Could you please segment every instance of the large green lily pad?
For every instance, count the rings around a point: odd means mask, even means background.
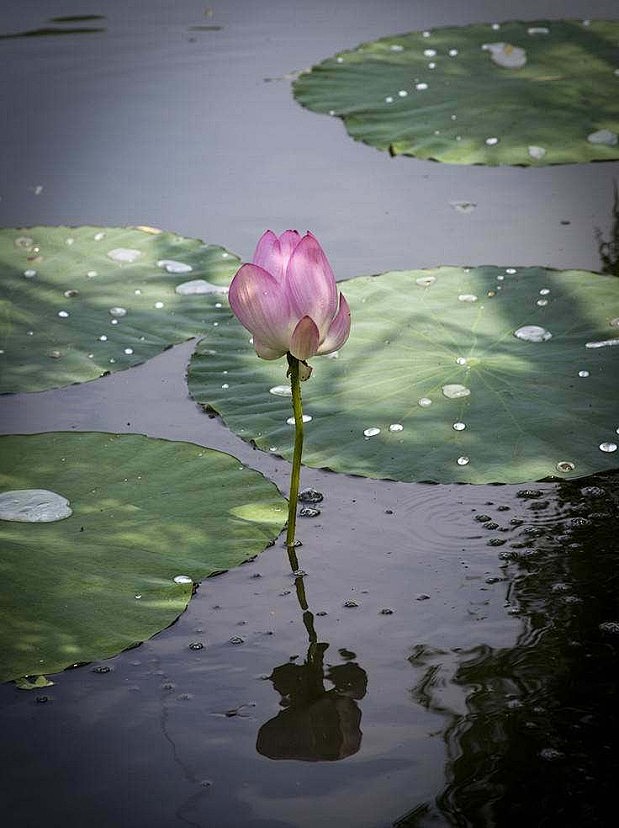
[[[554,20],[443,28],[382,38],[329,58],[295,80],[294,97],[310,110],[341,117],[351,137],[391,153],[460,164],[515,165],[572,163],[619,158],[619,21],[562,21]]]
[[[94,379],[102,375],[143,362],[174,344],[203,333],[213,322],[208,313],[222,296],[212,290],[228,284],[240,261],[225,249],[152,228],[105,228],[87,227],[45,227],[0,229],[0,392],[35,391]],[[176,290],[181,284],[202,279],[204,294],[180,295]]]
[[[46,489],[66,497],[74,514],[57,522],[33,523],[0,520],[0,681],[32,674],[53,673],[75,663],[108,657],[165,629],[184,610],[192,594],[192,583],[256,556],[280,531],[286,516],[286,504],[272,484],[231,456],[192,444],[153,439],[142,436],[89,433],[56,433],[27,436],[0,437],[0,490]],[[187,576],[184,583],[176,583],[176,576]]]
[[[305,413],[313,418],[306,426],[305,464],[347,473],[405,481],[520,482],[549,477],[577,477],[617,466],[619,357],[619,339],[619,279],[581,271],[557,271],[540,268],[488,267],[396,272],[350,280],[341,286],[351,306],[353,323],[350,339],[336,359],[314,359],[314,375],[303,387]],[[227,426],[262,448],[290,458],[293,438],[290,399],[279,395],[277,387],[285,384],[285,361],[266,362],[255,357],[247,332],[231,316],[210,340],[201,344],[190,365],[189,388],[196,399],[220,412]],[[516,337],[515,331],[531,326],[534,342]]]

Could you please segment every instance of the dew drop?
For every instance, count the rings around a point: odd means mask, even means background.
[[[99,341],[106,342],[108,338],[107,335],[102,335],[98,337]]]
[[[466,425],[464,422],[458,421],[453,424],[452,428],[456,431],[462,431],[466,429]]]
[[[590,372],[587,370],[582,370],[578,372],[578,376],[582,378],[585,378],[590,376]]]
[[[225,390],[229,388],[230,387],[228,383],[225,383],[221,385],[221,388]]]
[[[467,359],[464,357],[458,357],[455,361],[457,365],[463,366],[467,364]]]
[[[23,274],[25,278],[33,278],[37,275],[37,271],[33,269],[26,269]]]
[[[94,270],[91,270],[86,273],[87,278],[95,278],[98,274],[98,272]]]
[[[428,84],[424,82],[420,82],[415,85],[416,90],[421,91],[427,90],[428,88]]]
[[[458,299],[461,302],[472,303],[476,302],[478,299],[477,295],[471,294],[459,294]]]
[[[459,456],[456,462],[459,466],[463,466],[468,465],[470,461],[469,457],[465,456]]]
[[[106,234],[103,232],[97,232],[93,237],[95,241],[100,241],[104,239]]]
[[[453,48],[448,51],[448,55],[451,57],[454,57],[458,55],[459,53],[458,49]]]
[[[586,348],[591,349],[595,349],[605,347],[611,347],[619,344],[619,337],[614,339],[587,342],[585,345]]]
[[[380,433],[381,429],[377,427],[368,427],[370,428],[366,428],[363,432],[364,436],[368,438],[378,435]]]
[[[608,453],[612,453],[616,451],[618,447],[616,443],[612,442],[604,442],[599,445],[599,449],[603,452]]]
[[[398,423],[392,423],[394,424],[390,424],[389,429],[390,432],[400,432],[402,431],[404,427],[402,424]]]
[[[427,30],[422,32],[422,36],[425,38],[429,38],[431,35],[431,31],[430,31]]]
[[[547,295],[550,293],[550,289],[546,288],[542,288],[541,290],[540,288],[539,294],[543,296]]]
[[[116,248],[107,252],[107,256],[114,261],[124,263],[133,263],[142,256],[141,251],[136,249],[124,248]]]
[[[158,266],[165,269],[167,272],[177,274],[191,272],[193,268],[189,265],[178,261],[165,259],[157,261]]]
[[[312,416],[310,415],[304,414],[303,413],[302,418],[303,423],[307,423],[311,421],[312,420]],[[294,417],[290,417],[285,421],[289,425],[294,425],[295,421]]]
[[[546,154],[546,149],[540,146],[530,145],[528,148],[528,155],[532,158],[536,160],[541,160]]]
[[[615,133],[607,129],[603,129],[590,133],[587,137],[587,141],[592,144],[597,145],[616,146],[619,140],[619,136]]]
[[[193,583],[193,582],[192,578],[186,575],[179,575],[173,578],[174,582],[178,584],[188,584]]]
[[[113,318],[110,322],[111,325],[117,325],[119,324],[118,319]]]
[[[431,399],[426,397],[423,397],[418,400],[418,405],[421,407],[428,407],[432,405],[432,401]]]
[[[436,63],[434,62],[429,62],[428,65],[428,69],[432,70],[436,68]]]
[[[69,517],[73,512],[69,505],[69,500],[57,493],[43,489],[24,489],[8,491],[0,494],[0,520],[23,522],[53,522]]]
[[[498,144],[499,140],[497,137],[490,137],[485,140],[486,145],[491,146]]]
[[[535,35],[540,34],[545,35],[550,33],[549,28],[545,27],[531,27],[526,30],[529,35]]]
[[[134,353],[133,349],[128,347],[124,349],[124,354],[128,355],[132,355]]]
[[[58,317],[63,318],[68,318],[70,314],[66,311],[64,310],[62,310],[57,313]]]
[[[160,301],[159,301],[154,304],[154,308],[159,309],[163,308],[164,307],[164,303]]]
[[[69,290],[64,291],[63,296],[66,298],[73,298],[79,295],[79,291],[73,289],[69,289]]]
[[[510,267],[509,267],[505,269],[505,273],[509,275],[513,275],[517,272],[516,268]]]
[[[547,306],[548,304],[548,300],[546,299],[539,299],[536,301],[536,305],[542,307]]]
[[[389,96],[385,97],[385,102],[388,103],[393,103],[393,99],[394,100],[392,96]]]
[[[269,393],[270,393],[276,396],[289,397],[292,395],[292,390],[290,386],[286,385],[278,385],[269,389]]]
[[[543,342],[548,340],[553,336],[550,332],[541,326],[533,325],[526,325],[519,328],[514,332],[514,336],[520,340],[532,342]]]
[[[109,309],[109,314],[114,317],[123,317],[127,315],[127,311],[124,307],[115,306]]]
[[[575,469],[575,464],[570,461],[559,461],[556,465],[557,470],[564,473],[572,471]]]
[[[423,53],[425,57],[432,57],[436,56],[437,53],[435,49],[425,49]]]
[[[399,90],[398,92],[398,96],[400,97],[404,97],[408,96],[408,92],[405,90]]]
[[[24,236],[19,236],[14,241],[14,245],[20,249],[27,250],[31,249],[34,244],[34,240],[32,238]]]
[[[442,387],[442,392],[445,397],[449,399],[457,399],[469,396],[471,393],[470,389],[463,385],[459,384],[447,384]]]
[[[416,284],[421,287],[428,287],[432,285],[436,282],[436,276],[430,275],[420,277],[415,280]]]

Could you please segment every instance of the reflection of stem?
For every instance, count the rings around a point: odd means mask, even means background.
[[[294,545],[296,525],[296,515],[299,487],[301,461],[303,445],[303,417],[299,370],[299,360],[288,353],[287,357],[288,361],[291,384],[293,409],[295,425],[295,436],[293,460],[290,485],[286,544],[288,548],[292,566],[293,561],[290,552]],[[293,569],[299,569],[297,564]]]

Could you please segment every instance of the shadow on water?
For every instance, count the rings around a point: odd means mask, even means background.
[[[612,216],[613,222],[611,228],[611,234],[607,242],[604,240],[600,228],[596,229],[596,240],[601,261],[601,272],[611,275],[619,276],[619,191],[616,180],[614,186],[614,199]]]
[[[537,504],[537,526],[529,527],[527,542],[513,544],[501,556],[511,577],[510,603],[525,625],[516,647],[500,650],[481,644],[467,651],[437,651],[419,645],[408,660],[422,673],[411,693],[416,702],[448,718],[443,735],[448,751],[447,785],[433,806],[421,805],[393,824],[401,828],[436,824],[443,819],[456,826],[607,826],[609,809],[616,803],[618,708],[619,617],[617,605],[619,544],[616,534],[616,517],[619,504],[618,474],[612,473],[582,482],[564,482],[557,487],[555,502],[538,500],[532,490],[529,510]],[[453,696],[454,686],[463,692],[459,711]],[[538,519],[543,509],[551,509],[543,529]]]
[[[259,754],[274,760],[297,760],[312,762],[341,760],[359,752],[363,733],[360,728],[361,712],[356,702],[365,696],[367,685],[367,673],[353,661],[355,654],[342,649],[340,653],[347,663],[325,668],[324,657],[329,644],[319,641],[314,626],[314,619],[306,600],[303,577],[297,575],[295,582],[297,598],[303,613],[303,622],[310,640],[304,664],[287,662],[275,668],[269,678],[281,698],[282,711],[260,727],[255,748]],[[332,689],[325,689],[325,680],[333,685]]]

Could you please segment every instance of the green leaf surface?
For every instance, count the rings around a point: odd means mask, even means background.
[[[85,381],[144,362],[174,344],[204,333],[211,324],[208,313],[221,298],[215,291],[200,295],[178,295],[176,288],[187,281],[202,280],[216,287],[226,285],[240,264],[237,258],[222,248],[151,228],[85,228],[47,227],[0,229],[0,393],[41,390]],[[171,272],[157,262],[176,262],[191,269],[179,273]]]
[[[619,279],[590,272],[487,267],[393,272],[341,283],[352,310],[352,336],[336,359],[315,358],[312,378],[303,385],[304,411],[313,418],[305,427],[304,464],[352,474],[408,481],[515,483],[549,477],[578,477],[618,466],[619,452],[599,450],[600,443],[618,444],[619,408],[617,401],[619,346],[587,347],[587,343],[619,342]],[[291,458],[293,434],[290,399],[269,391],[286,383],[284,360],[268,362],[256,358],[248,334],[232,316],[218,327],[217,336],[200,345],[190,365],[189,382],[193,397],[219,411],[228,426],[263,449]],[[523,326],[538,326],[552,335],[545,341],[524,341],[514,335]],[[455,384],[471,392],[465,396],[447,397]]]
[[[619,159],[619,21],[564,21],[552,20],[438,28],[428,32],[412,32],[367,43],[328,59],[301,75],[293,85],[294,98],[311,110],[341,117],[351,137],[396,155],[408,155],[456,164],[537,165]],[[497,65],[488,44],[506,44],[508,55],[524,49],[526,63],[518,69]],[[587,137],[606,130],[605,140],[616,143],[592,143]]]
[[[273,485],[229,455],[190,444],[129,435],[122,436],[93,433],[56,433],[0,438],[0,490],[49,489],[69,499],[73,515],[53,523],[0,522],[0,680],[53,673],[73,664],[109,657],[167,627],[183,612],[192,594],[192,582],[176,583],[173,578],[184,574],[194,582],[238,564],[259,553],[279,533],[286,517],[286,504]]]

